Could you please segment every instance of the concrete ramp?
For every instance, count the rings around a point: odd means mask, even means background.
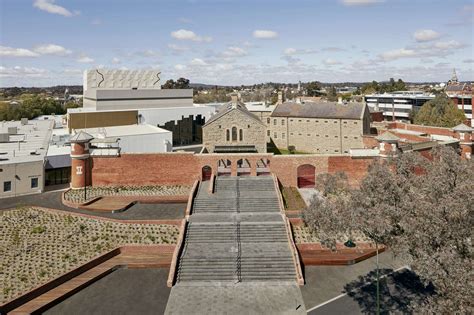
[[[197,314],[307,314],[300,289],[294,282],[290,283],[277,283],[273,282],[269,283],[237,283],[232,285],[215,283],[211,284],[201,283],[196,282],[192,284],[187,284],[179,283],[172,288],[165,313],[166,315]]]

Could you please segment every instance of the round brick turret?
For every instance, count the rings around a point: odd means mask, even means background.
[[[94,138],[89,134],[80,130],[80,132],[71,137],[70,141],[71,143],[71,189],[78,189],[83,188],[91,184],[90,160],[89,147],[90,141]]]
[[[461,151],[461,157],[465,159],[471,159],[472,153],[472,145],[473,147],[472,134],[474,129],[464,124],[460,124],[452,129],[455,133],[455,137],[459,139],[459,143]]]

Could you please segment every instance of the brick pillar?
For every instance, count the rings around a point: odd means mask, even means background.
[[[461,158],[466,159],[471,159],[473,150],[472,147],[473,147],[473,143],[472,136],[473,128],[463,124],[462,124],[452,128],[455,133],[455,137],[460,140],[459,141],[459,145],[461,150]]]
[[[237,176],[237,160],[231,160],[231,176]]]
[[[80,133],[76,134],[70,138],[71,146],[71,189],[78,189],[91,185],[92,180],[91,163],[89,148],[90,142],[93,138],[88,134],[81,131]]]

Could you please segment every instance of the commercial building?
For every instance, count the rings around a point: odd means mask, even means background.
[[[20,121],[2,122],[0,126],[0,198],[9,197],[28,194],[39,193],[44,190],[44,169],[45,159],[54,123],[52,120],[31,120],[23,119]]]
[[[453,74],[451,80],[447,81],[445,93],[453,100],[453,102],[457,105],[459,109],[463,110],[467,119],[467,123],[472,126],[472,105],[473,91],[471,83],[465,83],[459,82],[456,73],[453,69]]]
[[[369,107],[375,111],[382,111],[385,119],[391,121],[399,120],[408,121],[413,110],[419,109],[428,101],[435,98],[435,95],[419,91],[395,91],[397,92],[378,94],[373,94],[364,96],[364,100]]]
[[[346,103],[340,101],[338,102],[322,102],[318,103],[308,102],[303,103],[299,102],[288,102],[278,105],[267,120],[267,136],[271,138],[276,147],[282,149],[287,149],[293,146],[295,150],[309,153],[330,154],[348,154],[351,149],[364,148],[364,145],[362,136],[370,133],[370,115],[368,107],[362,103],[356,103],[352,102]]]

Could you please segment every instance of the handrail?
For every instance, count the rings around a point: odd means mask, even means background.
[[[280,212],[283,214],[285,214],[285,209],[283,199],[276,175],[272,173],[272,176],[274,184],[275,191],[277,192],[278,203],[280,208]]]
[[[197,194],[199,188],[200,182],[199,180],[196,180],[193,185],[191,190],[189,194],[185,215],[186,220],[188,220],[191,213],[193,207],[193,203],[194,199]]]
[[[186,228],[187,220],[183,218],[178,239],[173,255],[170,267],[169,276],[168,274],[167,285],[168,287],[172,287],[174,283],[175,278],[175,274],[178,262],[179,257],[181,252],[182,246],[186,231]]]
[[[241,245],[240,226],[240,222],[238,222],[236,226],[237,238],[237,245],[238,249],[236,262],[237,276],[238,282],[242,282],[241,271]]]

